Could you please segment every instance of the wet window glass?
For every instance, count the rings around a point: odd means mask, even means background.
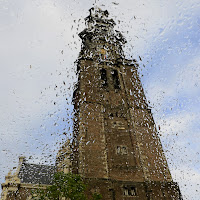
[[[0,104],[0,167],[1,199],[91,199],[95,200],[134,199],[180,199],[199,200],[200,194],[199,182],[200,178],[200,136],[199,116],[200,110],[200,58],[199,38],[200,32],[200,0],[165,1],[125,0],[103,1],[95,0],[91,1],[35,0],[1,0],[0,5],[0,58],[0,89],[1,93]]]

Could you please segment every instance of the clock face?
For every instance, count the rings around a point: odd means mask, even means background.
[[[105,49],[101,49],[101,54],[105,54],[104,55],[106,54],[106,50]]]

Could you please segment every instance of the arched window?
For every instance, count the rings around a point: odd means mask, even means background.
[[[136,189],[134,186],[126,186],[123,188],[123,192],[124,196],[137,196]]]
[[[114,86],[114,89],[120,89],[121,87],[120,86],[120,82],[118,72],[117,70],[114,70],[111,72]]]
[[[102,85],[103,87],[107,87],[108,86],[107,77],[107,73],[106,69],[102,68],[100,71],[101,75],[101,80],[103,81]]]

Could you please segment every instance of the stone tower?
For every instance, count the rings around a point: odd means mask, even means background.
[[[88,183],[89,187],[88,192],[89,197],[95,191],[100,192],[105,200],[139,199],[144,200],[148,199],[167,200],[182,199],[177,184],[173,182],[169,170],[167,163],[151,112],[147,104],[143,89],[137,71],[138,65],[135,60],[126,60],[122,48],[126,41],[120,32],[114,30],[115,21],[108,18],[109,13],[98,8],[91,8],[89,16],[85,18],[87,28],[79,34],[82,41],[82,48],[77,63],[78,82],[75,89],[73,102],[74,102],[75,115],[74,130],[72,169],[73,173],[78,173],[82,175]]]

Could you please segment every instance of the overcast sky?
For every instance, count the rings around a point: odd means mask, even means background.
[[[92,7],[95,1],[85,0],[78,1],[68,0],[0,0],[0,89],[1,93],[0,104],[0,182],[2,183],[7,172],[18,164],[18,156],[23,155],[30,158],[28,162],[53,163],[59,144],[66,140],[65,131],[69,136],[72,131],[72,114],[71,97],[73,90],[73,85],[76,81],[75,68],[74,62],[77,58],[81,47],[81,42],[77,34],[84,29],[84,18],[89,14],[88,9]],[[150,102],[156,123],[161,128],[159,132],[174,181],[178,181],[185,200],[199,200],[200,194],[199,182],[200,178],[200,127],[199,123],[200,111],[200,0],[118,0],[96,2],[103,9],[107,9],[116,23],[116,29],[122,32],[128,42],[124,48],[127,58],[136,58],[139,62],[139,55],[142,59],[140,63],[140,74],[147,98]]]

